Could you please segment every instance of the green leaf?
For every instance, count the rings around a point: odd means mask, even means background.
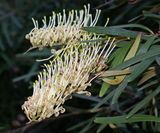
[[[140,102],[130,111],[126,118],[130,118],[132,116],[147,104],[157,95],[160,93],[160,85],[157,89],[156,87],[156,90],[151,93]]]
[[[96,123],[102,124],[106,124],[106,125],[111,123],[116,124],[128,123],[139,122],[160,122],[160,117],[157,117],[149,115],[135,115],[127,119],[126,116],[128,115],[123,115],[123,116],[107,117],[95,117],[97,118],[93,121]]]
[[[119,97],[125,88],[126,88],[128,83],[127,79],[128,75],[123,81],[116,89],[113,97],[112,100],[111,104],[114,105],[116,103],[117,103]]]
[[[74,125],[73,126],[68,128],[66,131],[69,132],[81,127],[89,123],[92,119],[88,119],[90,120],[83,121]]]
[[[78,133],[85,133],[89,132],[89,130],[94,126],[94,122],[93,124],[91,120],[86,126],[85,124],[85,127],[81,129]]]
[[[111,64],[111,67],[116,67],[117,65],[122,63],[127,53],[130,48],[131,47],[130,42],[122,42],[119,44],[123,44],[123,46],[117,49],[114,53],[114,59]]]
[[[29,82],[31,78],[31,77],[35,75],[36,74],[34,74],[36,70],[37,72],[38,66],[41,64],[39,62],[35,62],[32,66],[27,74],[26,78],[24,80],[25,82]],[[22,78],[22,77],[21,76],[21,78]]]
[[[122,28],[112,26],[106,27],[97,26],[93,27],[85,27],[81,29],[85,30],[89,32],[93,32],[94,33],[107,35],[118,36],[127,37],[128,39],[128,37],[132,38],[136,38],[138,33],[139,32],[124,29]],[[142,39],[146,39],[144,40],[148,39],[148,36],[146,35],[144,35],[143,34]]]
[[[144,13],[144,17],[149,17],[155,19],[160,20],[160,15],[158,15],[148,12],[144,12],[143,15]]]
[[[149,49],[150,47],[153,43],[156,37],[157,36],[151,36],[146,42],[146,43],[142,45],[142,46],[137,53],[137,55],[146,53]]]
[[[103,124],[98,127],[100,128],[98,128],[96,133],[101,133],[106,127],[105,123],[103,126]]]
[[[159,81],[158,80],[154,80],[144,85],[140,88],[137,90],[139,91],[143,90],[154,85],[159,83]]]
[[[38,51],[28,52],[27,54],[21,53],[23,54],[18,54],[15,56],[20,57],[36,57],[47,56],[51,56],[52,55],[50,50],[49,49],[45,49],[42,51]]]
[[[159,38],[157,39],[152,43],[155,44],[159,42],[160,42],[160,39]]]
[[[116,67],[117,65],[122,63],[131,45],[130,46],[130,42],[125,42],[127,41],[119,43],[118,42],[118,47],[120,44],[121,47],[117,49],[114,53],[114,57],[112,58],[114,58],[112,62],[111,63],[111,67]],[[110,86],[110,85],[104,82],[103,82],[102,86],[100,90],[99,96],[101,97],[105,95]]]
[[[15,78],[11,81],[16,82],[27,79],[33,76],[37,75],[38,72],[34,72],[32,73],[26,74]]]
[[[99,97],[105,96],[104,95],[108,90],[110,86],[110,85],[104,82],[103,83],[99,93]]]
[[[156,56],[160,54],[160,48],[158,45],[157,47],[150,50],[146,53],[142,54],[140,54],[130,59],[119,65],[114,68],[115,69],[123,69],[128,67],[143,60],[145,60],[151,57],[152,57]]]
[[[115,91],[116,90],[112,90],[109,94],[104,97],[93,109],[97,109],[98,108],[102,105],[106,103],[107,103],[108,100],[114,95]]]
[[[82,128],[80,130],[78,133],[85,133],[89,132],[89,130],[96,124],[92,121],[94,121],[95,117],[92,117],[88,123]],[[97,115],[96,114],[96,116],[97,116]]]
[[[152,34],[153,34],[152,30],[145,26],[140,24],[127,24],[125,25],[121,25],[113,26],[111,27],[120,28],[139,28],[147,31],[151,33]]]
[[[146,60],[144,60],[138,64],[132,67],[131,69],[132,73],[130,74],[128,78],[128,82],[130,82],[137,78],[139,76],[153,63],[154,59],[155,58],[150,58]]]

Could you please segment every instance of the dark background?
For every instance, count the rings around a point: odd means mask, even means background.
[[[36,19],[41,20],[44,15],[47,16],[51,15],[53,10],[54,11],[58,12],[64,9],[68,10],[73,9],[82,9],[84,4],[91,3],[91,12],[95,13],[96,8],[102,9],[102,13],[99,20],[98,25],[103,25],[108,17],[110,18],[109,25],[115,25],[126,24],[130,22],[139,23],[143,24],[150,27],[156,33],[158,33],[158,25],[150,20],[141,17],[141,14],[145,11],[152,12],[158,14],[160,10],[157,6],[160,5],[160,0],[95,0],[0,0],[0,131],[8,130],[16,128],[22,126],[27,120],[21,109],[21,106],[27,97],[32,94],[32,83],[36,77],[35,76],[41,67],[42,62],[36,62],[35,60],[38,58],[46,58],[49,54],[47,50],[41,51],[36,50],[28,54],[22,54],[31,46],[29,41],[25,39],[25,35],[34,27],[31,20],[32,17]],[[56,121],[48,122],[42,124],[41,129],[32,127],[32,132],[41,132],[43,127],[43,132],[50,132],[54,131],[58,133],[63,132],[72,125],[86,119],[88,115],[80,115],[76,117],[73,116],[61,119],[57,119]],[[74,107],[86,109],[89,108],[91,103],[89,101],[74,97],[74,101],[68,101],[66,104],[69,108]],[[137,17],[138,15],[138,19],[132,19]],[[95,95],[98,93],[94,91]]]

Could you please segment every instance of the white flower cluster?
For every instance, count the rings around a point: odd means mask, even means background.
[[[86,47],[81,49],[76,47],[77,46],[73,47],[58,58],[56,58],[52,63],[51,61],[50,65],[45,65],[45,70],[44,68],[43,72],[38,75],[38,80],[34,82],[33,89],[33,94],[32,96],[28,98],[28,102],[27,100],[22,107],[30,121],[38,120],[42,120],[49,117],[53,115],[58,116],[60,112],[62,114],[65,110],[62,106],[66,100],[70,97],[72,93],[89,94],[89,92],[85,91],[87,87],[91,85],[91,81],[96,77],[99,75],[95,75],[91,78],[91,74],[95,74],[97,70],[100,71],[103,69],[102,63],[109,55],[113,49],[115,47],[110,44],[110,47],[106,50],[105,50],[108,44],[110,39],[109,39],[105,46],[103,48],[99,45],[95,45],[87,46]],[[113,39],[111,43],[113,44]]]
[[[90,95],[86,88],[91,85],[91,81],[95,78],[99,76],[98,74],[106,68],[105,62],[110,54],[113,50],[115,46],[114,43],[114,39],[108,38],[104,46],[99,42],[79,43],[79,41],[82,41],[99,38],[99,36],[95,34],[90,34],[86,32],[81,30],[82,27],[87,26],[95,26],[100,14],[100,10],[97,10],[95,17],[92,21],[92,15],[89,13],[90,7],[88,4],[88,7],[84,6],[86,10],[80,10],[78,15],[78,11],[73,11],[69,12],[68,19],[64,9],[63,15],[53,13],[53,16],[51,17],[48,26],[46,23],[46,18],[43,19],[44,26],[41,28],[38,27],[38,22],[34,21],[35,28],[26,36],[31,42],[34,47],[42,48],[46,46],[51,46],[55,43],[62,43],[69,45],[66,50],[62,49],[63,52],[57,55],[57,57],[50,61],[50,65],[44,65],[45,67],[43,71],[38,76],[38,78],[33,85],[33,95],[29,97],[22,106],[22,108],[30,121],[40,121],[53,115],[57,116],[61,113],[65,112],[63,105],[66,100],[70,98],[73,93],[85,94]]]
[[[47,25],[47,20],[45,16],[43,20],[42,19],[43,25],[43,27],[39,28],[39,26],[38,21],[33,19],[34,27],[29,34],[26,35],[26,38],[29,39],[34,49],[35,48],[42,48],[47,46],[51,46],[50,47],[58,43],[61,44],[65,44],[70,45],[76,43],[81,40],[87,39],[87,38],[91,39],[94,35],[95,36],[99,37],[95,34],[88,33],[80,29],[83,27],[87,27],[88,26],[92,27],[96,25],[100,15],[101,11],[102,10],[96,10],[96,13],[94,19],[93,18],[92,14],[89,13],[90,9],[90,5],[88,3],[88,6],[84,6],[84,10],[80,10],[79,12],[76,10],[74,10],[70,11],[67,15],[65,10],[63,10],[63,14],[59,13],[57,15],[54,11],[53,14],[49,19],[49,23]]]

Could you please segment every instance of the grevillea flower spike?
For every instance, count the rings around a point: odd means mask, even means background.
[[[109,38],[105,46],[103,48],[100,44],[83,46],[84,45],[78,46],[80,47],[75,46],[71,47],[70,50],[66,51],[65,53],[54,60],[48,65],[45,65],[43,72],[38,75],[38,80],[34,82],[33,89],[33,95],[30,97],[28,99],[22,106],[22,108],[30,121],[40,121],[46,118],[48,118],[52,116],[52,115],[57,116],[61,113],[65,112],[65,109],[63,107],[64,102],[68,99],[71,98],[71,94],[76,93],[82,94],[87,94],[89,95],[90,93],[86,91],[86,88],[91,85],[91,81],[100,75],[97,74],[106,68],[104,66],[106,60],[115,47],[114,43],[114,39]]]
[[[96,25],[100,15],[101,12],[102,11],[97,9],[96,12],[94,19],[92,15],[93,14],[88,13],[90,12],[90,6],[88,3],[88,6],[84,6],[84,9],[79,11],[75,10],[70,11],[68,14],[67,14],[65,10],[63,10],[63,13],[57,13],[57,15],[54,11],[53,14],[49,19],[49,21],[47,25],[47,20],[45,16],[43,20],[42,19],[43,25],[42,27],[39,27],[38,21],[33,19],[34,27],[30,32],[30,33],[26,35],[26,38],[30,40],[31,43],[33,48],[41,48],[49,46],[51,47],[56,44],[66,44],[71,45],[76,43],[79,41],[87,39],[91,39],[92,37],[96,38],[95,37],[99,38],[99,36],[93,33],[88,33],[80,29],[83,27],[87,27],[90,26],[92,27]],[[108,22],[107,20],[107,22],[106,25]]]

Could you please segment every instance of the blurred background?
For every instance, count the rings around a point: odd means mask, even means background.
[[[31,47],[31,45],[29,41],[25,39],[25,35],[33,28],[32,17],[40,21],[44,16],[50,16],[53,11],[59,12],[65,9],[68,11],[72,9],[82,9],[84,5],[90,3],[91,7],[91,11],[94,15],[96,8],[103,10],[99,20],[98,25],[103,25],[108,17],[110,18],[109,25],[116,25],[132,23],[137,23],[145,25],[152,29],[155,34],[159,34],[159,24],[157,23],[157,19],[153,16],[147,17],[152,13],[156,14],[160,13],[160,0],[44,0],[0,0],[0,132],[17,128],[23,126],[27,121],[27,120],[21,109],[21,105],[22,105],[26,98],[32,94],[32,83],[36,77],[37,73],[42,69],[41,65],[45,62],[36,62],[36,59],[44,58],[49,56],[50,54],[49,50],[47,49],[41,51],[37,50],[34,50],[26,54],[23,53]],[[47,122],[42,124],[41,128],[37,127],[37,126],[30,129],[30,132],[37,133],[44,132],[48,133],[52,132],[63,133],[72,125],[90,117],[84,114],[77,116],[70,116],[66,118],[59,119]],[[84,96],[75,95],[71,101],[67,101],[65,105],[68,111],[73,110],[89,109],[93,103],[89,100],[82,97]],[[94,84],[92,88],[91,88],[93,96],[98,94],[100,88],[100,84]],[[109,128],[107,131],[110,132]],[[90,132],[94,132],[94,130]]]

